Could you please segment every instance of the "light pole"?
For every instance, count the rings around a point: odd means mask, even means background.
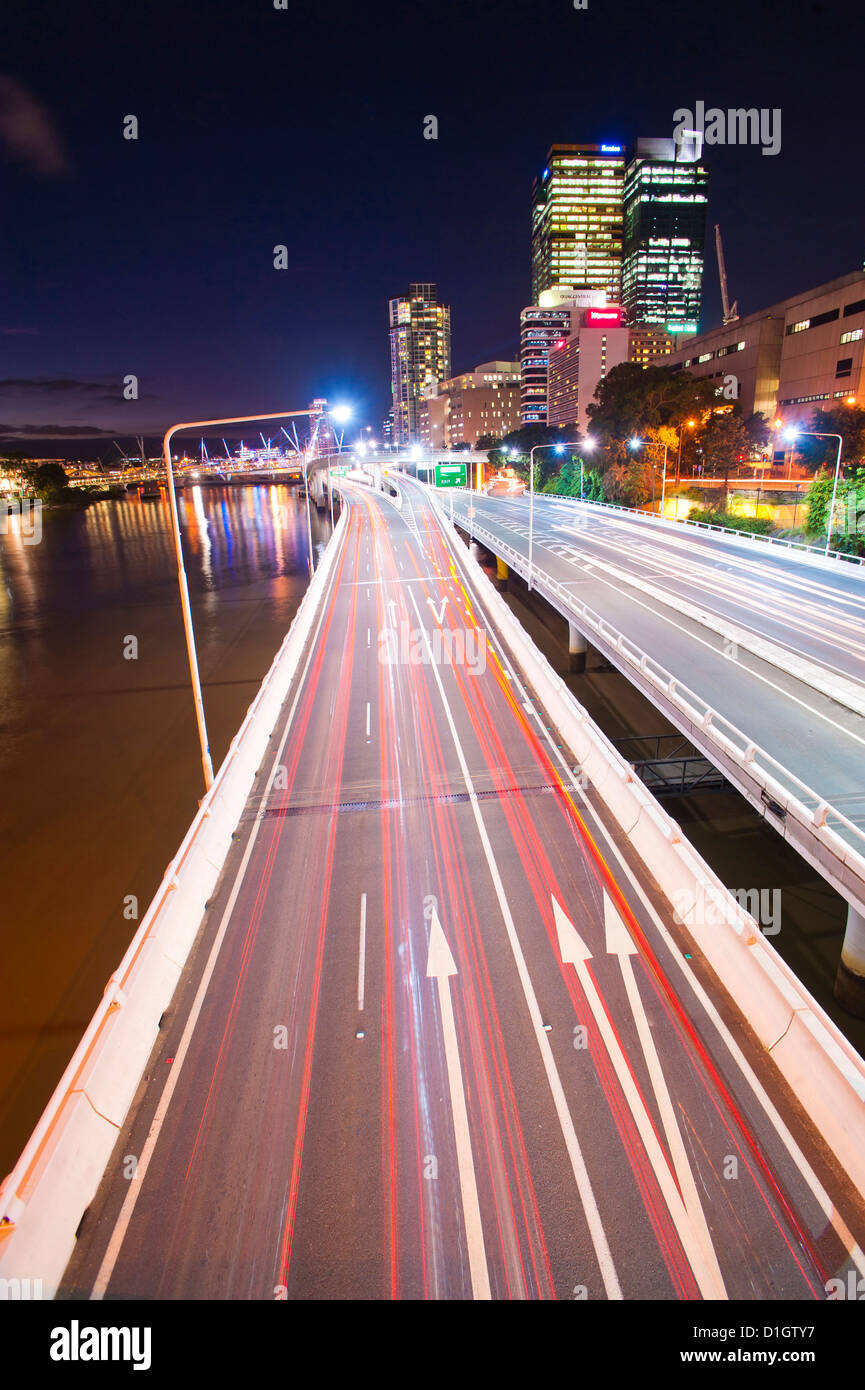
[[[790,429],[786,432],[786,436],[791,445],[799,435],[808,435],[814,437],[838,439],[838,446],[832,494],[827,519],[827,533],[824,553],[827,557],[830,551],[832,530],[840,471],[843,438],[840,434]]]
[[[663,447],[664,451],[664,458],[662,478],[662,488],[660,512],[659,515],[663,517],[665,498],[666,470],[668,445],[659,441],[644,441],[634,436],[629,442],[629,447],[633,450],[642,447]],[[653,485],[653,506],[654,504],[654,467],[652,471]]]
[[[679,438],[678,453],[676,473],[676,482],[678,483],[680,479],[682,452],[682,447],[685,424],[689,428],[694,429],[696,422],[690,419],[682,422],[679,431]]]
[[[583,442],[583,450],[592,453],[597,446],[595,440],[587,436]],[[584,501],[584,462],[581,454],[580,459],[580,467],[581,471],[580,480],[580,500]]]
[[[533,589],[533,510],[534,488],[534,466],[533,457],[535,452],[540,449],[552,449],[559,454],[563,453],[566,447],[579,447],[579,441],[562,441],[554,444],[536,445],[530,449],[530,524],[529,547],[529,566],[528,589]]]
[[[179,590],[200,746],[205,789],[209,790],[213,782],[213,770],[208,740],[190,603],[184,563],[171,456],[171,440],[174,434],[187,428],[202,429],[220,425],[306,416],[320,413],[319,409],[308,408],[303,410],[267,413],[258,415],[179,423],[171,427],[164,435],[163,452],[177,566]],[[310,559],[312,550],[310,525]],[[309,525],[308,498],[307,494],[307,512]]]

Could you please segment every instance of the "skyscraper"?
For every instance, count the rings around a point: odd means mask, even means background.
[[[412,282],[406,295],[389,301],[390,342],[393,407],[393,440],[396,445],[405,445],[420,439],[420,404],[424,391],[451,376],[450,307],[438,303],[437,286],[433,283]]]
[[[604,291],[610,302],[619,303],[621,284],[623,190],[625,158],[621,145],[553,145],[549,152],[546,168],[534,181],[532,195],[532,301],[538,305],[541,293],[556,285]]]
[[[564,346],[580,322],[581,312],[590,307],[602,308],[607,300],[603,290],[575,290],[567,286],[555,286],[540,292],[538,305],[527,306],[520,313],[521,418],[523,425],[547,424],[548,418],[548,377],[550,355]]]
[[[686,141],[680,144],[671,138],[639,139],[630,154],[625,175],[624,192],[622,299],[630,323],[654,324],[670,333],[697,333],[699,324],[707,205],[707,171],[697,144]]]

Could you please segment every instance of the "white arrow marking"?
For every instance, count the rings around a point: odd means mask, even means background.
[[[454,744],[462,775],[469,794],[471,807],[490,873],[547,1078],[577,1187],[583,1206],[591,1238],[608,1298],[621,1300],[623,1296],[613,1260],[567,1101],[519,939],[498,866],[480,810],[478,799],[439,671],[433,662],[431,669],[439,691],[445,716]],[[420,624],[422,615],[412,593],[411,599]]]
[[[620,914],[606,892],[604,898],[605,935],[607,952],[618,957],[632,1014],[649,1073],[686,1210],[704,1250],[708,1268],[713,1270],[722,1289],[723,1281],[706,1221],[662,1069],[630,957],[637,953],[637,947]]]
[[[446,596],[441,599],[439,612],[436,615],[437,621],[441,626],[443,619],[444,611],[449,600],[447,596]],[[428,605],[432,607],[435,614],[435,603],[432,597],[428,597],[427,600]]]
[[[456,1144],[459,1176],[472,1286],[475,1299],[491,1299],[491,1295],[484,1243],[455,1020],[449,978],[458,973],[435,908],[432,917],[426,975],[437,982]]]
[[[397,626],[396,611],[396,600],[389,600],[387,605],[390,612],[391,620],[393,628]]]
[[[668,1162],[659,1142],[647,1109],[608,1017],[587,964],[592,955],[555,897],[551,895],[562,961],[574,966],[639,1133],[645,1150],[703,1297],[707,1299],[726,1299],[727,1295],[698,1200],[699,1219],[695,1221],[695,1211],[684,1202],[673,1179]],[[630,971],[629,951],[622,941],[621,932],[629,936],[621,919],[616,923],[605,913],[608,942]],[[655,1087],[657,1079],[666,1095],[666,1088],[651,1038],[649,1044],[654,1061],[655,1073],[648,1055],[646,1059]],[[642,1013],[642,1004],[633,982],[638,1005],[635,1014],[640,1040],[645,1050],[645,1042],[638,1015]],[[687,1168],[687,1160],[677,1132],[681,1155]],[[667,1094],[670,1119],[675,1127],[671,1103]],[[677,1175],[681,1183],[682,1176],[676,1163]],[[635,1005],[629,991],[632,1010]],[[644,1020],[647,1035],[649,1021]]]

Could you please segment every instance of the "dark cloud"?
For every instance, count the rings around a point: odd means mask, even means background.
[[[39,330],[34,328],[20,327],[0,327],[0,335],[17,336],[39,336]]]
[[[116,401],[117,395],[106,394],[105,384],[81,382],[73,379],[6,378],[0,380],[0,391],[5,390],[17,392],[26,391],[48,394],[55,394],[67,392],[76,392],[98,394],[105,400]]]
[[[45,176],[56,176],[65,172],[68,166],[60,138],[46,109],[16,81],[8,76],[0,74],[0,142],[12,156]]]
[[[80,437],[91,438],[111,437],[118,432],[89,425],[63,425],[12,424],[0,423],[0,438],[5,440],[42,437],[63,439]]]

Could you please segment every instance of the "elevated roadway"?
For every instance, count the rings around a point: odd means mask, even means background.
[[[799,555],[784,548],[717,537],[683,525],[535,494],[530,546],[530,499],[501,499],[455,490],[447,500],[456,522],[531,583],[571,622],[572,646],[578,653],[588,640],[651,700],[847,900],[851,910],[838,984],[839,997],[857,1012],[865,1012],[865,576],[861,568]]]
[[[399,482],[401,506],[356,484],[341,483],[349,514],[325,598],[191,956],[61,1285],[63,1299],[824,1299],[829,1279],[864,1272],[865,1204],[688,935],[631,842],[584,780],[489,613],[491,598],[418,486]]]

